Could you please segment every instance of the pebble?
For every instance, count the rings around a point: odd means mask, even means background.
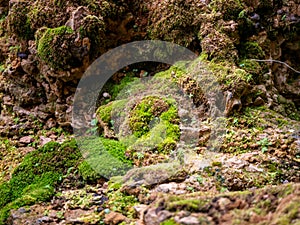
[[[107,214],[111,213],[110,212],[110,209],[106,208],[105,210],[104,208],[104,213]]]
[[[178,221],[179,224],[190,225],[199,225],[199,219],[193,216],[190,216],[182,218]]]

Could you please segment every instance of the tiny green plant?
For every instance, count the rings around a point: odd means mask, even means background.
[[[262,153],[264,153],[268,151],[268,146],[272,145],[271,144],[268,139],[267,137],[266,137],[262,139],[257,142],[257,144],[261,146]]]

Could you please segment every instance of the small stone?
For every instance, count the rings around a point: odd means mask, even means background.
[[[103,95],[104,98],[111,98],[110,94],[106,92],[104,92]]]
[[[175,182],[171,182],[173,183],[162,184],[157,187],[157,191],[160,192],[168,193],[169,192],[176,189],[177,185]]]
[[[142,216],[148,207],[147,205],[141,204],[142,205],[138,205],[134,206],[134,209],[139,216],[140,218]]]
[[[231,202],[228,198],[220,198],[218,201],[219,206],[220,210],[225,210],[226,208]]]
[[[157,216],[159,221],[160,222],[164,221],[168,219],[172,216],[172,213],[166,210],[161,210],[163,211],[158,212]]]
[[[256,98],[253,104],[256,106],[260,106],[265,104],[263,103],[265,103],[263,99],[259,96],[259,97]]]
[[[34,141],[35,140],[31,137],[29,136],[25,136],[19,139],[20,144],[21,143],[24,144],[28,144]]]
[[[178,221],[180,223],[178,224],[191,225],[198,225],[199,223],[199,219],[193,216],[190,216],[182,218]]]
[[[28,210],[23,207],[22,207],[18,209],[18,212],[22,214],[29,212],[29,210]]]
[[[116,212],[111,212],[108,214],[106,214],[104,220],[105,224],[111,224],[113,225],[118,224],[126,220],[126,217],[120,213]]]
[[[104,209],[104,213],[107,214],[111,213],[110,212],[110,209],[106,209],[108,208]]]
[[[52,140],[53,139],[49,138],[43,136],[40,136],[40,145],[43,146],[49,142],[52,141]]]
[[[46,216],[42,217],[37,219],[37,224],[41,223],[50,222],[52,221],[50,217]]]

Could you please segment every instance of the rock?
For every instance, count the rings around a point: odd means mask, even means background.
[[[142,185],[148,186],[156,184],[160,184],[165,182],[176,181],[181,181],[185,179],[187,175],[187,171],[178,163],[174,162],[172,163],[163,163],[155,165],[142,167],[143,168],[135,168],[127,172],[123,179],[125,183],[124,187],[125,186],[128,186],[128,188],[133,188]]]
[[[113,225],[118,224],[126,220],[126,217],[120,213],[116,212],[111,212],[107,214],[106,213],[104,220],[105,224]]]
[[[20,137],[19,142],[22,144],[29,144],[35,140],[30,136],[25,136],[21,138]]]
[[[138,218],[139,218],[143,219],[144,214],[146,210],[148,207],[147,205],[141,204],[142,205],[138,205],[134,206],[134,209],[138,216]]]
[[[176,190],[177,186],[178,186],[177,183],[173,182],[171,183],[163,184],[159,185],[156,189],[157,192],[162,192],[166,193]]]
[[[179,224],[190,225],[199,225],[199,219],[193,216],[187,216],[189,217],[184,217],[179,220],[178,222]]]
[[[256,106],[260,106],[265,104],[263,103],[265,103],[263,99],[259,96],[259,97],[256,98],[253,104]]]
[[[53,139],[49,138],[43,136],[40,136],[40,145],[43,146],[49,142],[52,141],[52,140]]]
[[[159,206],[158,208],[150,208],[147,212],[144,217],[144,223],[148,225],[157,225],[171,217],[172,217],[173,214],[170,212],[166,210],[162,210]]]
[[[231,202],[228,198],[220,198],[218,201],[219,207],[221,211],[222,209],[222,211],[226,209],[227,207]]]

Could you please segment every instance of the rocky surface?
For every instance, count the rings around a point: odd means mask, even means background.
[[[300,2],[263,0],[253,1],[214,0],[210,1],[185,0],[117,1],[82,0],[70,1],[0,1],[0,196],[0,224],[143,224],[147,225],[208,224],[300,224],[300,121],[300,82],[299,78],[300,40]],[[83,140],[82,144],[88,143],[90,157],[76,145],[71,128],[71,118],[74,94],[78,83],[85,71],[94,60],[109,50],[122,44],[146,39],[158,39],[173,42],[189,48],[199,56],[187,73],[179,67],[143,63],[129,66],[117,72],[99,94],[98,105],[94,119],[90,122],[94,127],[88,132],[101,134],[99,138]],[[211,77],[218,82],[220,90],[210,88]],[[213,107],[218,101],[225,105],[221,110]],[[214,120],[216,115],[224,115],[221,121]],[[217,90],[222,92],[224,98],[218,99]],[[200,81],[197,74],[202,74]]]

